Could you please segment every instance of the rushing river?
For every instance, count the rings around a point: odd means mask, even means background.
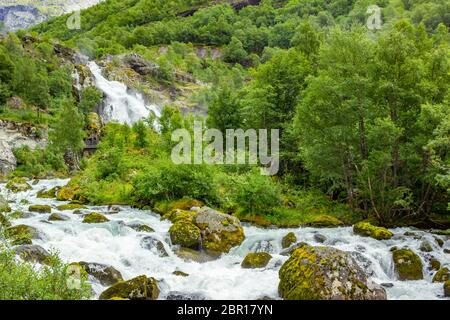
[[[207,299],[255,299],[268,298],[279,299],[277,289],[279,280],[277,272],[287,257],[280,255],[282,237],[292,230],[300,241],[304,241],[312,245],[326,245],[350,252],[374,282],[385,285],[389,299],[444,299],[442,283],[432,283],[431,279],[434,273],[428,270],[429,259],[435,257],[444,265],[450,266],[450,255],[445,253],[435,240],[437,236],[423,231],[407,228],[399,228],[391,230],[395,235],[391,240],[379,241],[354,235],[351,227],[324,229],[307,228],[287,229],[263,229],[251,226],[244,226],[246,238],[242,244],[217,260],[203,263],[186,262],[175,255],[172,250],[168,233],[170,222],[160,220],[160,216],[149,211],[133,209],[129,207],[122,207],[122,212],[107,215],[110,222],[99,224],[83,224],[81,216],[68,211],[60,212],[71,218],[67,221],[47,222],[48,214],[33,213],[29,218],[13,220],[13,224],[25,224],[37,228],[43,235],[42,240],[33,240],[33,243],[41,246],[48,250],[56,250],[65,262],[81,261],[101,263],[113,266],[120,271],[125,280],[143,274],[158,279],[161,292],[160,299],[165,299],[169,293],[176,292],[195,297],[203,297]],[[391,250],[393,246],[410,248],[419,254],[424,264],[424,280],[416,281],[397,281],[393,267]],[[69,180],[41,180],[29,191],[14,194],[5,189],[5,185],[0,183],[0,194],[12,201],[11,206],[13,210],[26,211],[30,204],[51,204],[53,212],[58,212],[56,206],[65,203],[50,199],[37,199],[36,194],[39,190],[65,185]],[[151,226],[156,232],[151,234],[163,242],[169,257],[160,257],[157,252],[140,247],[141,240],[146,234],[132,229],[125,224],[140,222]],[[262,269],[244,269],[239,265],[247,253],[257,250],[270,252],[273,257],[268,266]],[[433,251],[429,253],[420,252],[419,248],[422,240],[428,240],[433,246]],[[105,288],[93,280],[93,289],[98,296]],[[91,207],[85,212],[94,211],[107,214],[107,207]],[[171,274],[177,270],[189,273],[189,277],[182,277]],[[319,244],[316,240],[318,234],[326,236],[325,243]],[[445,241],[444,248],[450,248],[450,239],[443,237],[439,237]],[[405,231],[413,231],[417,237],[405,236]],[[23,199],[29,200],[29,204],[20,204]]]

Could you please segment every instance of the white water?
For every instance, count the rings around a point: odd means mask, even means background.
[[[94,62],[89,62],[88,66],[94,77],[96,87],[104,93],[105,97],[100,114],[105,122],[113,121],[130,125],[142,119],[147,119],[152,112],[156,117],[160,117],[160,110],[158,106],[153,104],[147,104],[141,94],[135,92],[131,92],[125,84],[115,81],[109,81],[102,75],[101,68]]]
[[[108,215],[110,222],[93,225],[81,223],[82,217],[69,211],[61,212],[70,217],[69,221],[48,223],[48,214],[36,214],[26,219],[14,220],[12,224],[25,224],[35,227],[44,234],[43,240],[33,240],[34,244],[40,245],[46,249],[59,251],[61,258],[67,262],[80,261],[101,263],[111,265],[120,271],[126,280],[142,274],[160,279],[161,299],[165,298],[169,292],[176,291],[192,295],[197,294],[209,299],[258,299],[264,297],[279,299],[277,292],[279,267],[288,258],[278,254],[281,250],[281,238],[292,230],[300,240],[313,245],[319,245],[314,239],[314,234],[319,233],[327,237],[324,245],[350,252],[357,252],[360,257],[357,261],[376,283],[391,283],[394,287],[386,289],[389,299],[443,299],[443,284],[430,282],[434,273],[427,270],[429,258],[435,257],[445,266],[450,266],[450,254],[445,254],[435,241],[435,235],[423,231],[401,228],[391,230],[395,235],[391,240],[379,241],[354,235],[351,228],[316,229],[312,228],[284,229],[262,229],[249,226],[244,228],[246,239],[241,245],[217,260],[205,263],[187,262],[177,257],[171,250],[168,232],[171,223],[160,220],[160,216],[151,212],[124,207],[120,214]],[[393,246],[410,248],[419,254],[424,264],[424,280],[416,281],[398,281],[393,270],[391,254],[389,250]],[[14,195],[5,189],[4,184],[0,184],[0,193],[15,202],[11,204],[13,210],[27,211],[28,205],[21,205],[19,200],[26,199],[33,204],[50,204],[53,208],[53,212],[58,212],[54,206],[64,204],[53,199],[36,199],[36,193],[40,190],[66,184],[68,180],[42,180],[29,191]],[[151,234],[164,242],[170,257],[160,257],[154,252],[140,247],[140,239],[148,234],[137,232],[124,225],[131,222],[142,222],[152,227],[156,232]],[[261,245],[266,247],[273,257],[267,268],[260,269],[241,269],[240,263],[248,252],[256,250]],[[424,253],[419,250],[421,242],[426,239],[433,245],[434,252]],[[422,236],[422,241],[403,235],[406,231],[412,231],[418,235]],[[106,289],[94,281],[93,287],[97,295]],[[188,277],[175,276],[171,273],[176,270],[188,273]],[[108,212],[106,207],[88,207],[92,211]],[[450,239],[443,237],[439,237],[445,241],[444,248],[450,248]]]

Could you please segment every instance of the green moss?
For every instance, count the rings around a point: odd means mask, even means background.
[[[440,269],[434,276],[432,281],[435,282],[444,282],[450,280],[450,272],[448,268],[447,267],[443,267],[445,268]]]
[[[181,199],[174,201],[163,201],[157,202],[153,209],[154,209],[154,211],[160,214],[166,214],[173,211],[178,209],[181,210],[189,210],[194,207],[200,207],[204,206],[203,202],[202,202],[198,200],[187,198],[183,198],[185,199]]]
[[[66,204],[58,206],[57,207],[58,210],[63,211],[70,210],[83,209],[87,209],[87,207],[81,204],[76,204],[70,203],[72,204]]]
[[[401,249],[393,251],[393,259],[396,271],[400,280],[418,280],[423,279],[423,267],[422,262],[419,256],[410,249]]]
[[[18,225],[7,228],[5,232],[5,236],[10,240],[12,245],[32,244],[32,239],[37,237],[38,236],[38,232],[35,228],[25,225],[21,224],[23,225]]]
[[[190,248],[199,248],[201,242],[201,238],[200,229],[192,223],[186,220],[179,220],[173,224],[169,230],[171,240],[174,245],[179,245],[183,247]]]
[[[0,194],[0,213],[3,212],[10,212],[12,211],[8,204],[7,200],[3,197]]]
[[[62,187],[57,193],[56,197],[58,201],[69,201],[74,200],[76,196],[76,192],[79,190],[79,186],[77,185],[67,185],[69,186]]]
[[[99,299],[106,300],[114,298],[118,298],[134,300],[156,300],[159,295],[159,290],[157,285],[157,281],[153,278],[149,278],[144,275],[142,275],[127,281],[122,281],[115,284],[110,287],[101,293]]]
[[[6,184],[6,188],[10,190],[15,193],[22,192],[29,190],[33,189],[32,188],[27,182],[28,181],[24,178],[16,177],[12,179]]]
[[[37,198],[55,198],[58,191],[59,191],[60,187],[55,187],[49,190],[42,190],[37,193]]]
[[[332,216],[326,215],[320,215],[316,217],[312,220],[312,221],[308,223],[308,226],[320,228],[329,228],[343,226],[344,224],[343,222],[336,218]]]
[[[178,276],[187,277],[190,275],[181,271],[174,271],[173,274]]]
[[[7,218],[1,213],[0,214],[0,227],[6,228],[11,226],[11,224]]]
[[[32,205],[27,209],[31,212],[44,213],[51,213],[51,207],[48,205]]]
[[[438,271],[441,267],[441,265],[440,261],[434,258],[433,258],[430,260],[430,264],[429,269],[432,270]]]
[[[64,221],[68,220],[68,217],[62,215],[57,213],[53,213],[49,216],[48,221]]]
[[[170,220],[173,223],[183,220],[187,221],[192,222],[196,214],[196,212],[195,211],[191,211],[179,209],[175,209],[175,210],[169,212],[163,216],[163,220],[164,219]]]
[[[262,268],[266,267],[269,262],[272,258],[273,257],[269,254],[264,252],[260,252],[256,253],[249,253],[244,259],[241,264],[242,268]]]
[[[90,213],[85,216],[84,217],[82,222],[85,223],[91,224],[98,223],[102,223],[107,222],[110,220],[100,213],[93,212],[91,213]]]
[[[282,242],[282,249],[290,247],[291,245],[297,242],[297,238],[295,234],[292,231],[285,236],[283,237]]]
[[[378,240],[387,240],[393,237],[393,233],[386,229],[387,228],[373,226],[371,223],[367,222],[358,222],[360,223],[356,223],[353,227],[353,232],[358,235],[363,236],[371,237]]]

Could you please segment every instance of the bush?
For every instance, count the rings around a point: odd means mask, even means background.
[[[8,250],[0,250],[0,300],[78,300],[90,298],[91,292],[90,284],[86,283],[86,278],[81,277],[81,289],[72,289],[68,288],[68,281],[70,276],[67,269],[68,266],[62,263],[56,255],[52,255],[49,266],[45,266],[38,268],[31,264],[26,262],[18,261],[12,252]]]

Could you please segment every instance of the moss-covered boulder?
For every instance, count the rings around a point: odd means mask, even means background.
[[[81,261],[82,262],[77,262],[72,264],[77,265],[87,274],[90,275],[96,279],[104,286],[110,286],[122,281],[123,281],[122,275],[118,270],[111,266],[103,264],[98,263],[94,263]]]
[[[443,267],[445,268],[440,269],[434,276],[432,280],[434,282],[445,282],[449,280],[450,280],[450,271],[447,267]]]
[[[102,223],[110,221],[110,220],[100,213],[93,212],[84,216],[83,221],[81,222],[91,224]]]
[[[173,211],[178,210],[182,210],[189,211],[193,208],[198,208],[204,206],[204,204],[200,201],[193,199],[185,198],[183,199],[182,199],[170,202],[164,201],[158,203],[154,206],[153,210],[158,213],[164,215]]]
[[[431,243],[429,241],[425,240],[424,242],[423,240],[420,246],[420,251],[425,252],[431,252],[433,251],[433,247]]]
[[[430,261],[429,266],[429,270],[436,271],[440,270],[441,266],[441,262],[435,258],[432,258]]]
[[[196,211],[193,211],[178,209],[169,212],[165,214],[162,218],[164,220],[168,220],[174,223],[181,220],[192,222],[194,218],[197,213]]]
[[[113,298],[118,298],[134,300],[156,300],[159,295],[159,290],[157,285],[157,281],[153,278],[148,277],[144,275],[142,275],[127,281],[122,281],[115,284],[110,287],[101,293],[99,298],[102,300],[107,300]]]
[[[365,273],[351,256],[347,253],[331,247],[312,247],[307,245],[295,250],[287,261],[284,263],[279,272],[280,281],[279,286],[279,292],[282,298],[289,300],[383,300],[387,299],[385,290],[380,286],[369,281]]]
[[[422,262],[420,258],[416,253],[409,249],[400,249],[392,251],[395,270],[399,279],[403,281],[408,280],[419,280],[423,279],[423,266]]]
[[[197,226],[192,223],[188,221],[183,220],[179,220],[173,224],[169,230],[171,240],[173,245],[179,245],[183,247],[197,249],[200,247],[201,241],[201,235],[200,230]]]
[[[59,191],[61,187],[57,187],[59,186],[52,188],[48,190],[42,189],[44,190],[40,190],[37,194],[37,198],[42,198],[49,199],[56,198],[56,195],[58,191]]]
[[[79,186],[77,185],[68,185],[61,188],[57,191],[56,198],[59,201],[68,201],[75,200],[76,196],[76,192],[79,190]]]
[[[172,273],[173,274],[177,276],[186,277],[187,277],[190,275],[182,271],[177,270]]]
[[[291,232],[287,234],[287,235],[282,238],[282,248],[284,249],[289,247],[293,244],[297,242],[297,238],[295,234],[292,232]]]
[[[221,253],[228,253],[230,249],[241,244],[245,238],[243,229],[238,218],[222,213],[207,207],[199,209],[193,220],[195,225],[201,230],[202,240],[202,247],[212,251],[215,251]]]
[[[28,184],[26,179],[24,178],[17,177],[12,179],[6,184],[6,188],[10,190],[15,193],[27,191],[32,189],[32,187]]]
[[[66,221],[70,219],[70,218],[64,215],[57,213],[53,213],[49,216],[48,221]]]
[[[220,257],[219,253],[207,250],[195,250],[187,248],[181,247],[181,248],[174,250],[174,253],[181,259],[187,262],[192,262],[203,263],[212,261],[216,260]]]
[[[29,205],[28,211],[32,212],[43,213],[51,213],[52,210],[50,206],[48,205],[31,205],[30,207]]]
[[[58,210],[63,211],[73,210],[80,209],[87,209],[87,207],[81,204],[73,203],[69,203],[71,204],[66,204],[58,206],[57,207]]]
[[[345,224],[340,220],[332,216],[326,215],[319,215],[316,217],[311,221],[306,224],[308,226],[318,228],[331,228],[343,226]]]
[[[259,268],[263,268],[267,266],[272,257],[271,255],[265,252],[260,252],[256,253],[249,253],[244,259],[241,264],[241,267],[247,269]]]
[[[149,226],[145,224],[139,223],[129,223],[131,224],[127,224],[127,226],[138,232],[152,233],[155,232],[154,229]]]
[[[358,235],[370,237],[379,240],[387,240],[393,237],[393,233],[386,229],[387,228],[373,226],[373,225],[368,222],[359,222],[353,226],[353,232]]]
[[[20,256],[24,261],[40,263],[41,264],[49,264],[51,257],[51,256],[45,249],[40,246],[36,245],[18,245],[20,246],[15,246],[13,249],[15,253],[16,254]]]
[[[446,297],[450,297],[450,280],[447,280],[444,284],[444,296]]]
[[[5,234],[6,238],[10,240],[12,245],[19,245],[32,244],[32,239],[40,239],[40,235],[37,229],[33,227],[21,224],[22,225],[18,225],[10,227],[5,230]]]
[[[10,221],[6,218],[6,216],[1,213],[0,214],[0,229],[5,228],[7,228],[11,226],[11,225]]]

